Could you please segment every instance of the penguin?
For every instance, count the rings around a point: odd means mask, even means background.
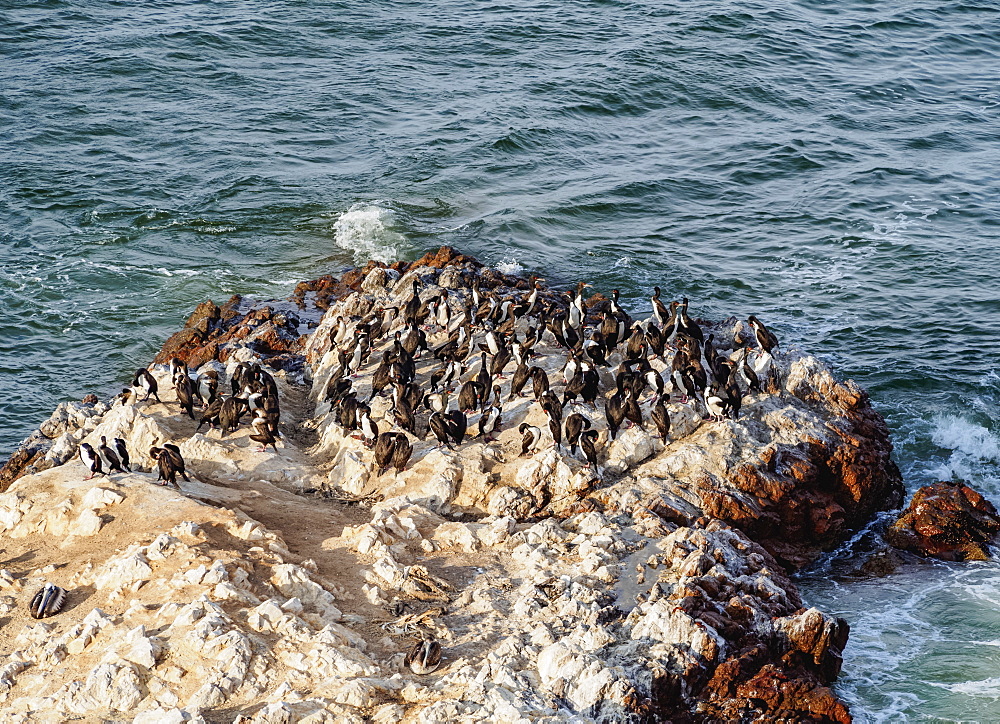
[[[431,673],[440,667],[442,652],[440,643],[433,639],[421,639],[407,653],[404,659],[405,664],[416,674],[426,674]]]
[[[108,446],[106,436],[101,436],[101,443],[98,449],[100,453],[108,463],[108,475],[115,472],[124,473],[125,471],[118,456],[114,450]]]
[[[545,392],[549,391],[549,382],[547,374],[541,367],[533,366],[529,370],[533,385],[533,394],[537,402]]]
[[[759,347],[765,352],[770,354],[779,344],[777,337],[761,322],[753,315],[749,315],[747,321],[753,330]]]
[[[591,428],[591,421],[579,413],[573,413],[566,418],[565,425],[566,440],[569,446],[569,450],[571,454],[575,454],[577,445],[581,434],[583,430]]]
[[[196,420],[193,411],[194,400],[196,392],[191,379],[186,373],[180,373],[174,379],[174,386],[175,392],[178,402],[183,410],[187,413],[191,420]]]
[[[718,421],[724,418],[727,408],[726,401],[721,395],[717,387],[712,385],[705,396],[705,402],[706,408],[709,414],[709,419],[713,421]]]
[[[158,396],[158,385],[152,374],[145,368],[141,368],[136,370],[132,383],[133,387],[143,390],[145,390],[146,394],[142,401],[146,401],[151,395],[156,398],[157,402],[162,404],[162,400]]]
[[[158,481],[163,481],[162,485],[171,485],[177,488],[176,475],[181,471],[178,467],[174,458],[167,449],[159,447],[151,447],[149,451],[149,456],[157,462],[158,472]]]
[[[90,480],[96,475],[104,475],[101,458],[94,450],[92,446],[88,443],[82,443],[80,447],[79,453],[81,460],[90,473],[84,480]]]
[[[380,434],[376,442],[374,449],[374,457],[378,470],[378,476],[383,475],[392,463],[394,453],[396,444],[396,433],[388,431]]]
[[[464,440],[466,434],[468,423],[465,413],[461,410],[453,410],[445,414],[448,421],[448,428],[449,434],[456,445],[461,445]]]
[[[523,457],[533,453],[541,437],[541,430],[537,427],[531,425],[524,421],[517,429],[522,436],[522,446],[520,456]]]
[[[621,425],[625,418],[624,401],[624,394],[620,387],[606,402],[605,407],[605,411],[610,439],[614,440]]]
[[[362,434],[362,442],[368,449],[373,447],[380,433],[378,425],[370,416],[370,407],[364,404],[360,409],[359,421]]]
[[[688,316],[688,298],[684,297],[680,305],[677,309],[678,320],[680,331],[692,338],[696,340],[700,343],[704,341],[704,335],[699,325],[691,320]]]
[[[211,405],[214,401],[218,394],[219,376],[217,370],[210,369],[198,376],[196,384],[199,395],[204,404]]]
[[[405,433],[396,433],[396,440],[392,457],[392,463],[397,472],[403,472],[413,452],[413,447]]]
[[[121,464],[125,471],[131,472],[130,459],[125,440],[116,437],[113,441],[115,449],[117,452]]]
[[[231,397],[223,400],[218,413],[218,421],[222,435],[236,430],[240,423],[240,419],[244,413],[247,404],[244,399],[237,397]]]
[[[269,444],[272,446],[277,455],[276,439],[272,433],[266,414],[263,409],[260,409],[251,423],[252,433],[249,438],[261,444],[261,447],[256,450],[256,452],[264,452]]]
[[[439,411],[435,411],[429,416],[428,423],[430,429],[438,440],[438,449],[445,447],[452,449],[448,420],[443,412]]]
[[[626,388],[625,392],[623,408],[625,419],[630,423],[642,427],[643,423],[642,411],[637,401],[631,388]]]
[[[219,422],[220,413],[224,404],[228,398],[218,395],[214,399],[203,411],[198,425],[195,432],[200,430],[201,426],[207,422],[211,430],[214,428],[214,424]]]
[[[651,412],[651,418],[660,436],[662,442],[666,444],[670,428],[670,419],[669,414],[661,398],[655,404]]]
[[[561,447],[562,439],[562,427],[561,412],[556,412],[562,408],[550,408],[545,410],[548,416],[548,425],[550,433],[557,450]]]
[[[500,391],[499,386],[494,386],[493,391],[493,404],[484,410],[479,421],[479,435],[476,437],[484,436],[487,442],[493,441],[493,435],[499,428],[501,420]]]
[[[596,443],[599,434],[597,430],[590,429],[582,432],[580,438],[580,445],[585,457],[588,462],[586,468],[594,467],[595,471],[599,472]]]
[[[653,314],[659,327],[664,328],[669,315],[666,307],[660,299],[661,294],[661,290],[658,286],[654,286],[654,293],[651,298],[652,304]]]
[[[508,402],[521,397],[522,391],[530,376],[530,368],[524,362],[520,362],[515,370],[511,379],[511,384],[510,393],[508,397]]]

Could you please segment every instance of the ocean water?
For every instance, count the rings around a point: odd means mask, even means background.
[[[587,278],[599,289],[620,288],[633,311],[644,311],[654,283],[672,299],[686,294],[700,317],[757,314],[788,344],[812,350],[867,388],[891,426],[908,490],[938,479],[962,478],[1000,502],[1000,369],[1000,288],[995,282],[1000,226],[1000,2],[990,1],[815,2],[451,2],[118,2],[0,2],[0,458],[62,400],[115,392],[204,298],[287,295],[295,283],[369,259],[410,258],[447,243],[507,271],[540,272],[557,285]],[[908,566],[885,578],[855,581],[822,564],[800,580],[806,601],[849,619],[853,631],[838,689],[859,721],[1000,721],[1000,564],[933,564]]]

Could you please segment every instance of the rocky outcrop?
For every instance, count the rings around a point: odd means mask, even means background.
[[[406,303],[415,278],[425,301],[445,289],[457,310],[473,283],[502,299],[530,286],[446,248],[413,263],[377,264],[299,285],[291,302],[202,304],[157,359],[179,357],[228,379],[240,362],[270,363],[281,400],[283,441],[261,453],[244,426],[232,433],[200,429],[177,408],[166,366],[151,365],[164,403],[119,397],[109,403],[67,403],[42,426],[48,448],[27,445],[15,480],[0,501],[6,563],[0,573],[0,603],[9,619],[0,631],[0,710],[8,717],[86,718],[125,721],[351,722],[356,721],[850,721],[850,714],[828,686],[840,672],[847,622],[804,606],[788,572],[898,500],[900,485],[884,423],[855,384],[837,382],[824,364],[797,349],[774,354],[764,390],[746,395],[738,419],[708,420],[701,402],[667,396],[672,431],[663,444],[647,422],[651,400],[641,399],[646,424],[623,428],[613,441],[605,428],[602,393],[594,406],[567,404],[599,430],[597,469],[544,434],[538,449],[521,456],[520,422],[548,429],[534,399],[503,394],[502,430],[494,441],[475,437],[478,414],[470,415],[470,433],[455,449],[441,448],[426,433],[428,412],[419,410],[407,469],[380,473],[368,448],[341,424],[329,398],[330,382],[343,372],[334,340],[340,326]],[[76,449],[103,436],[126,439],[136,472],[86,480]],[[175,489],[157,486],[148,449],[167,442],[179,445],[192,478]],[[390,428],[390,399],[371,395],[372,372],[388,341],[381,341],[351,381],[383,432]],[[27,616],[27,601],[46,580],[68,590],[68,604],[59,615],[37,623]],[[403,655],[418,637],[434,637],[443,645],[443,665],[431,674],[413,674]],[[733,319],[704,324],[722,355],[733,354],[746,328]],[[545,338],[531,364],[542,367],[561,396],[564,354]],[[422,385],[439,364],[427,353],[416,364]],[[430,347],[444,343],[444,330],[429,327]],[[587,307],[595,313],[609,304],[595,294]],[[542,299],[561,306],[561,295],[543,289]],[[614,386],[611,370],[602,371],[602,391]]]
[[[987,560],[991,557],[988,548],[1000,531],[1000,516],[994,506],[981,495],[964,484],[953,482],[940,482],[920,488],[915,494],[909,505],[887,531],[886,538],[892,546],[923,556],[955,561],[970,560]]]

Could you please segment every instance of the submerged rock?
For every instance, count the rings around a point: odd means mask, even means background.
[[[970,560],[986,560],[990,558],[989,545],[1000,532],[1000,516],[993,504],[965,484],[954,482],[940,482],[918,489],[908,506],[887,532],[886,537],[891,545],[923,556],[955,561]]]

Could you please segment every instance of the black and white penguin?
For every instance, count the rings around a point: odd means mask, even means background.
[[[106,437],[102,436],[100,445],[98,449],[100,453],[108,464],[108,475],[115,472],[124,473],[125,471],[117,454],[107,443]]]
[[[598,460],[598,456],[596,444],[599,434],[597,430],[590,429],[582,432],[580,438],[580,445],[585,457],[588,462],[586,468],[593,466],[599,474]]]
[[[493,404],[486,409],[481,416],[479,422],[479,437],[484,436],[487,442],[493,441],[493,434],[499,429],[501,421],[501,415],[500,390],[499,386],[494,386],[493,391]]]
[[[520,456],[524,457],[534,452],[541,437],[541,430],[537,427],[531,425],[524,421],[517,429],[522,436],[522,446]]]
[[[755,334],[756,339],[759,346],[764,352],[771,353],[779,344],[777,337],[761,322],[753,315],[749,315],[748,322]]]
[[[131,472],[130,459],[129,453],[127,449],[125,440],[116,437],[113,441],[114,442],[114,446],[120,460],[122,466],[127,472]]]
[[[267,446],[271,444],[276,454],[278,451],[276,445],[276,439],[273,434],[264,409],[259,409],[251,423],[252,434],[248,437],[252,440],[262,445],[255,452],[264,452]]]
[[[434,435],[438,442],[437,448],[447,447],[448,449],[452,449],[450,437],[449,422],[445,415],[442,411],[433,411],[428,420],[428,427]]]
[[[360,409],[359,421],[362,434],[362,443],[369,449],[373,447],[380,433],[378,425],[370,416],[370,407],[364,404]]]
[[[89,443],[82,443],[80,447],[79,453],[81,460],[90,473],[84,480],[90,480],[96,475],[103,475],[102,462],[100,457]]]
[[[158,396],[158,383],[149,371],[145,368],[139,368],[135,373],[132,384],[133,387],[147,392],[142,401],[146,401],[151,395],[156,398],[157,402],[163,403]]]
[[[657,324],[661,329],[665,327],[669,315],[666,307],[660,299],[661,294],[661,290],[658,286],[654,286],[654,293],[651,298],[653,314],[656,320]]]

